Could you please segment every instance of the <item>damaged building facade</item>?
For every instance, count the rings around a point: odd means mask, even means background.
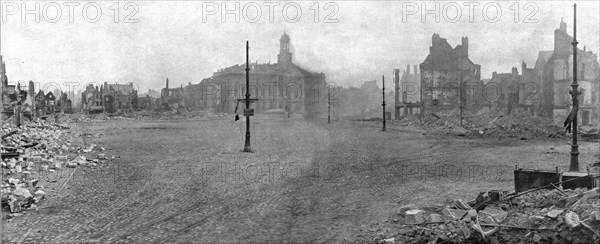
[[[138,100],[137,90],[132,82],[125,84],[109,84],[105,82],[100,87],[89,84],[81,94],[82,107],[82,111],[86,113],[113,113],[121,111],[126,112],[137,110]]]
[[[512,68],[510,73],[501,73],[493,72],[491,80],[484,86],[485,101],[484,102],[490,111],[491,110],[501,111],[507,115],[520,112],[527,112],[534,116],[537,107],[539,103],[537,97],[538,87],[540,87],[539,82],[535,80],[535,74],[534,69],[528,68],[524,62],[521,65],[522,74],[519,74],[517,67]]]
[[[293,113],[304,114],[305,117],[316,117],[326,109],[327,89],[324,74],[312,72],[300,67],[293,62],[291,48],[291,43],[289,35],[285,33],[280,38],[280,48],[276,63],[264,63],[250,62],[250,89],[251,97],[260,99],[252,105],[256,112],[262,112],[273,109],[289,110]],[[239,64],[213,72],[212,77],[204,79],[199,84],[190,84],[182,89],[185,104],[188,109],[213,109],[218,112],[234,113],[237,105],[239,114],[243,105],[236,100],[245,97],[246,83],[246,64]]]
[[[482,91],[483,84],[480,78],[480,72],[481,66],[472,62],[468,56],[468,37],[462,37],[462,43],[453,48],[449,45],[446,39],[442,38],[437,33],[432,35],[432,45],[424,62],[419,65],[420,73],[420,80],[421,114],[435,113],[440,111],[456,109],[461,106],[467,110],[478,110],[482,103],[483,96]]]
[[[167,77],[166,82],[166,87],[161,90],[161,95],[160,102],[163,109],[171,109],[175,110],[182,109],[186,109],[186,106],[184,96],[185,93],[182,85],[178,88],[169,88],[169,80]]]
[[[421,78],[417,64],[416,66],[415,64],[412,74],[410,70],[410,65],[407,66],[400,79],[400,69],[394,69],[395,99],[394,103],[395,107],[395,118],[397,119],[401,117],[409,115],[416,114],[420,112],[421,102],[420,104],[421,99],[420,88]]]
[[[569,113],[572,107],[571,96],[569,92],[573,81],[573,48],[572,44],[573,38],[567,32],[567,24],[561,20],[560,27],[554,31],[554,50],[540,52],[536,65],[538,80],[540,80],[540,93],[538,97],[540,101],[540,111],[538,115],[545,117],[554,119],[555,122],[562,122]],[[597,54],[588,49],[584,45],[583,49],[577,49],[577,65],[579,90],[581,91],[580,99],[580,105],[578,115],[578,120],[581,125],[597,124],[599,119],[600,93],[599,79],[600,69]]]

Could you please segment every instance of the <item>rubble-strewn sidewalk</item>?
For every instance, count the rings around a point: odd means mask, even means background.
[[[85,138],[81,138],[73,132],[68,124],[51,122],[39,119],[33,122],[29,122],[19,127],[6,123],[2,123],[2,160],[1,164],[2,172],[1,190],[2,194],[1,203],[3,213],[3,219],[10,219],[20,216],[23,210],[36,209],[43,199],[53,194],[58,194],[68,183],[77,167],[94,167],[109,160],[115,156],[107,157],[104,147],[99,147],[93,144],[85,145]]]
[[[466,203],[460,200],[455,200],[448,204],[427,210],[420,209],[415,206],[407,206],[401,215],[402,220],[393,220],[397,222],[403,222],[394,235],[380,234],[376,239],[376,243],[600,243],[600,188],[574,190],[557,188],[552,190],[545,189],[531,192],[519,196],[501,191],[481,192],[474,201]]]

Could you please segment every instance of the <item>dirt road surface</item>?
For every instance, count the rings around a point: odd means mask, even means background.
[[[4,224],[3,243],[351,243],[365,241],[359,234],[372,229],[372,224],[390,218],[406,205],[431,206],[456,198],[471,200],[480,191],[495,189],[513,189],[513,170],[515,164],[530,168],[553,169],[557,166],[567,170],[570,150],[568,138],[539,141],[511,139],[474,139],[454,136],[442,137],[428,135],[417,129],[406,127],[390,127],[383,133],[376,122],[339,121],[331,124],[279,117],[259,115],[252,120],[252,147],[255,153],[242,153],[245,125],[243,120],[236,122],[230,117],[173,121],[142,121],[119,120],[80,124],[79,129],[99,137],[87,138],[87,142],[106,146],[108,156],[115,155],[116,159],[96,169],[78,167],[64,190],[53,192],[37,211],[27,211],[25,215]],[[599,157],[597,144],[581,142],[580,159],[584,167]]]

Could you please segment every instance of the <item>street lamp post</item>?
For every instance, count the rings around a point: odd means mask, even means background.
[[[463,127],[463,94],[463,88],[462,81],[458,81],[460,82],[459,92],[460,93],[459,97],[460,101],[459,100],[460,114],[460,126]]]
[[[569,93],[571,94],[572,98],[573,105],[572,112],[572,145],[570,155],[571,153],[571,159],[570,164],[569,171],[579,171],[578,155],[579,155],[578,149],[577,138],[578,129],[577,128],[577,116],[579,105],[578,96],[582,93],[578,90],[577,77],[577,65],[578,67],[577,58],[577,45],[578,43],[576,37],[576,4],[574,4],[574,11],[573,40],[572,44],[573,46],[573,78],[572,89]]]
[[[383,109],[383,124],[382,131],[386,131],[386,121],[385,102],[385,80],[383,74],[382,76],[382,97],[383,101],[382,105]]]
[[[330,93],[331,95],[330,89],[330,85],[328,85],[327,89],[328,87],[328,123],[330,123],[331,106]]]
[[[250,97],[249,84],[249,69],[250,71],[249,64],[249,43],[247,40],[246,45],[246,69],[245,67],[246,75],[246,90],[245,99],[238,99],[239,102],[241,102],[245,103],[246,107],[247,108],[243,111],[246,117],[246,125],[245,144],[243,152],[252,152],[250,140],[251,135],[250,134],[250,116],[252,116],[254,112],[250,110],[250,104],[258,100],[259,99],[251,99]]]

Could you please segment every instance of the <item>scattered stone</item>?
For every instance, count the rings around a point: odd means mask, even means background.
[[[406,216],[405,219],[405,223],[408,224],[419,224],[424,222],[424,220],[422,216],[424,212],[423,210],[415,209],[413,210],[409,210],[405,212]]]
[[[11,193],[15,195],[15,196],[19,196],[23,197],[28,198],[32,196],[29,190],[25,188],[20,187],[16,187],[16,189]]]
[[[594,220],[596,221],[600,221],[600,211],[594,211],[590,213],[590,217]]]
[[[45,173],[38,175],[38,172],[53,172],[61,171],[64,166],[69,167],[77,166],[77,164],[88,165],[86,158],[82,155],[76,155],[82,151],[73,150],[77,147],[69,137],[76,136],[66,131],[71,127],[39,119],[35,121],[28,121],[18,127],[6,122],[2,122],[2,153],[3,158],[0,162],[0,166],[4,168],[3,172],[5,181],[0,182],[0,191],[2,195],[2,205],[9,208],[12,213],[16,213],[26,209],[36,209],[40,201],[45,198],[46,194],[39,182],[52,183],[58,183],[59,175]],[[97,146],[92,144],[84,150],[91,151]],[[37,179],[39,175],[48,176],[43,179]],[[10,218],[19,216],[19,214],[12,214]],[[100,155],[101,158],[107,157]]]
[[[505,211],[497,208],[491,207],[487,207],[487,208],[479,212],[479,217],[486,218],[491,218],[491,219],[496,221],[501,222],[507,217],[508,213]]]
[[[552,210],[547,213],[547,216],[554,219],[557,218],[561,213],[562,215],[563,210],[555,209],[557,210]]]
[[[567,225],[568,226],[572,228],[577,226],[580,224],[580,220],[578,215],[575,213],[570,211],[566,213],[564,217],[564,220]]]
[[[437,214],[430,214],[428,220],[430,222],[441,222],[443,221],[441,215]]]
[[[391,238],[387,239],[384,239],[383,242],[385,244],[395,244],[395,238]]]
[[[457,220],[464,216],[465,216],[466,219],[468,217],[464,215],[467,214],[469,219],[472,217],[477,215],[477,212],[474,210],[470,211],[472,210],[467,211],[467,210],[456,209],[448,207],[446,207],[442,212],[442,214],[448,218],[452,219]]]

